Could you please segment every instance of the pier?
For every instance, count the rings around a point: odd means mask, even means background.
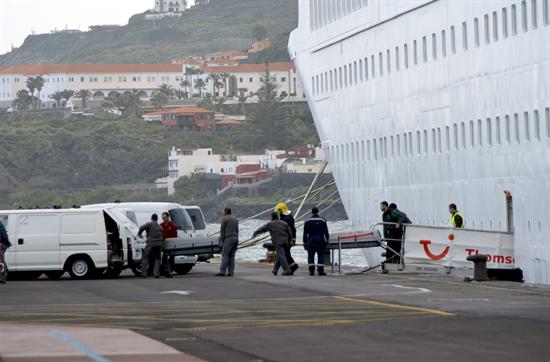
[[[467,282],[453,276],[406,273],[383,274],[372,272],[361,275],[330,275],[326,277],[309,277],[303,267],[292,277],[273,277],[270,265],[239,262],[234,277],[214,277],[218,263],[198,265],[190,274],[169,279],[140,279],[124,273],[118,280],[73,281],[68,279],[58,280],[14,281],[0,287],[0,361],[144,361],[151,360],[176,361],[332,361],[425,361],[432,360],[461,361],[472,359],[547,361],[550,354],[550,288],[510,282]]]

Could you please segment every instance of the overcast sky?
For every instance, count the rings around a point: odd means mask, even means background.
[[[127,24],[129,17],[137,13],[143,12],[154,7],[154,0],[0,0],[0,54],[10,51],[12,44],[17,47],[21,45],[26,37],[33,31],[37,33],[46,33],[56,29],[60,30],[65,28],[87,30],[90,25],[111,24]]]

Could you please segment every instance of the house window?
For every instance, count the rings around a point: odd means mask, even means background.
[[[287,81],[286,77],[281,77],[281,82],[286,82]]]
[[[253,78],[251,76],[249,79],[250,84],[251,83],[253,82]]]
[[[241,76],[239,79],[239,83],[243,83],[243,79]]]
[[[80,79],[81,82],[84,82],[85,80],[84,76],[83,78],[82,76]]]

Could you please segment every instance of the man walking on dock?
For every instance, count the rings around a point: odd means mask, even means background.
[[[292,233],[292,239],[287,248],[285,248],[285,256],[289,265],[292,275],[300,266],[296,263],[291,254],[291,248],[295,245],[296,239],[296,233],[295,220],[292,214],[285,203],[281,202],[276,206],[275,210],[279,215],[280,219],[288,224]]]
[[[222,260],[220,268],[220,272],[215,275],[218,276],[233,276],[235,264],[235,257],[238,246],[239,239],[238,238],[239,229],[238,224],[238,220],[233,216],[230,208],[223,208],[223,215],[220,228],[220,243],[222,246]]]
[[[309,276],[313,276],[315,271],[315,254],[317,254],[317,270],[319,276],[325,276],[324,267],[325,250],[330,238],[326,220],[318,215],[319,211],[317,207],[312,207],[312,216],[305,221],[304,228],[303,239],[304,247],[307,249],[308,255]]]
[[[285,248],[287,248],[292,238],[292,233],[288,224],[284,221],[280,220],[277,213],[273,212],[271,215],[271,221],[255,231],[252,236],[254,238],[258,235],[269,231],[271,236],[272,243],[275,245],[276,253],[276,260],[272,274],[277,275],[279,267],[282,267],[284,271],[282,275],[292,275],[285,254]]]

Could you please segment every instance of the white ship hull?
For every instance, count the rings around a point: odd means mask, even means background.
[[[300,25],[291,35],[289,50],[299,70],[316,126],[347,212],[356,229],[364,229],[380,220],[379,203],[383,200],[396,203],[416,224],[449,225],[448,203],[455,202],[464,213],[467,228],[505,231],[507,226],[505,190],[513,194],[514,239],[516,263],[523,271],[527,282],[550,284],[550,82],[550,4],[548,0],[470,0],[401,0],[344,0],[340,1],[300,0]]]

